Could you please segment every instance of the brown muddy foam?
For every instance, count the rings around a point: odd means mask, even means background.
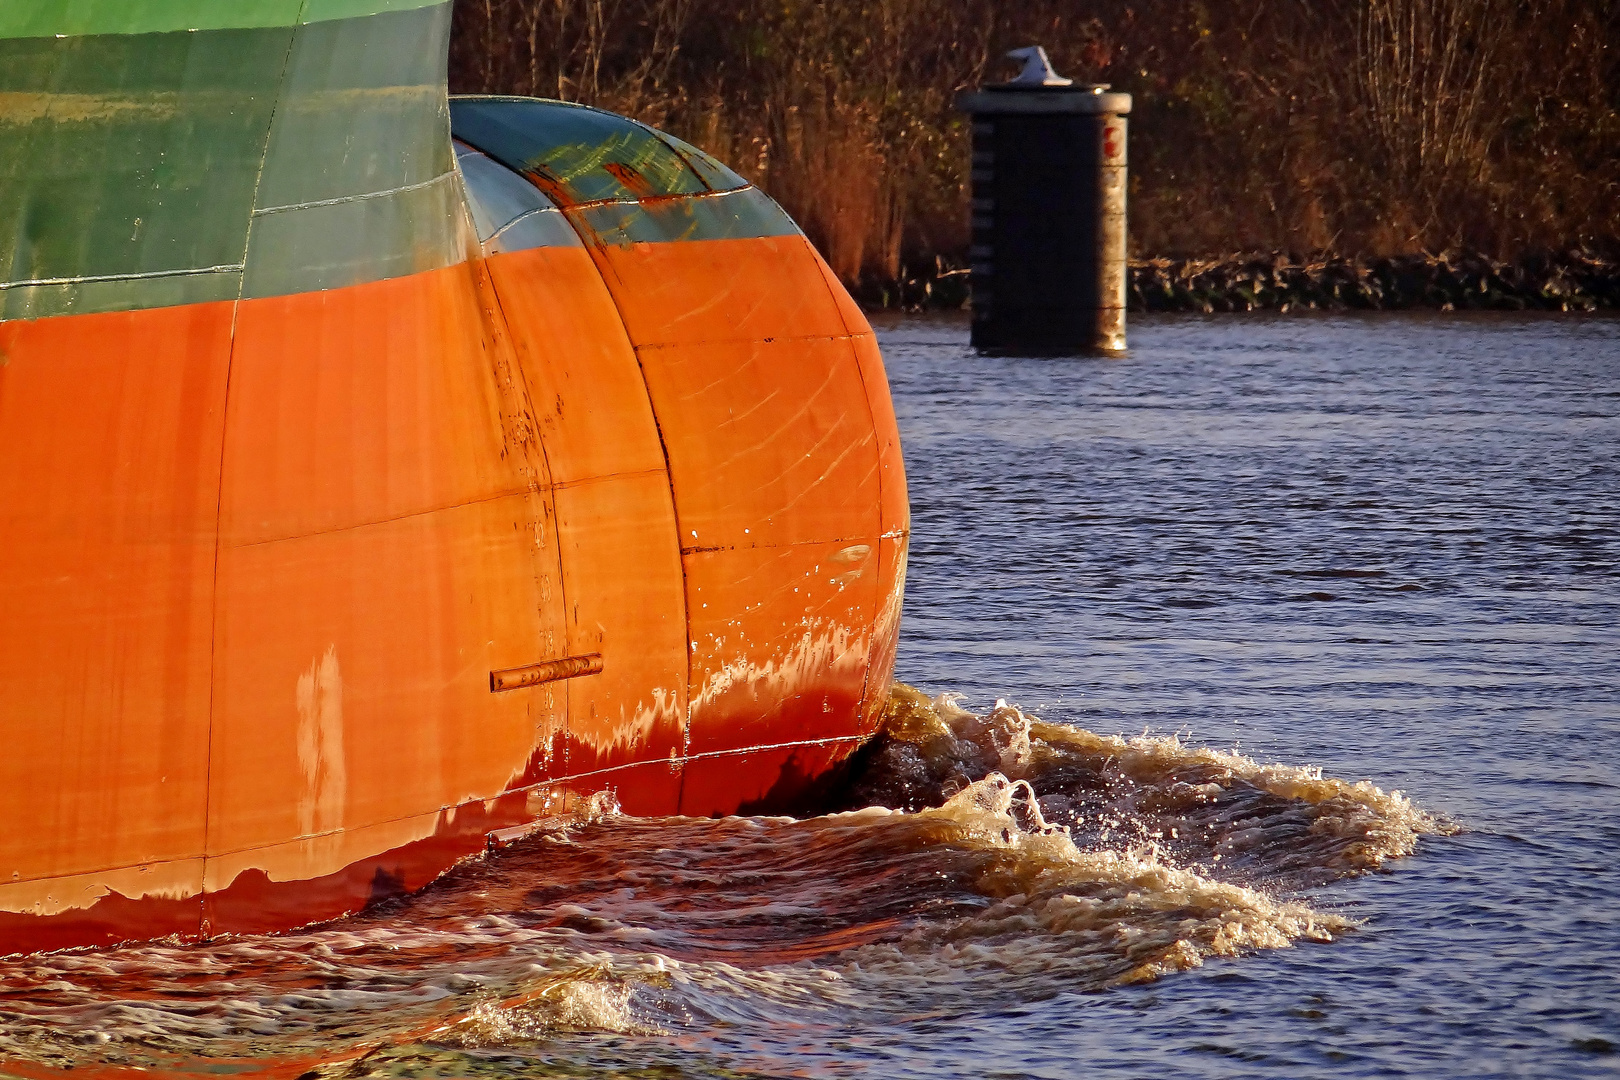
[[[1068,828],[1077,846],[1087,849],[1150,849],[1177,865],[1217,873],[1225,880],[1295,889],[1382,867],[1386,860],[1411,854],[1419,835],[1450,828],[1396,792],[1386,793],[1365,780],[1353,783],[1324,777],[1317,768],[1260,763],[1238,753],[1185,745],[1176,737],[1106,736],[1030,716],[1001,700],[983,717],[959,708],[953,694],[932,698],[913,688],[898,684],[891,696],[883,730],[842,799],[848,805],[876,804],[912,809],[938,804],[991,770],[1029,784],[1044,820]]]
[[[634,819],[603,811],[541,831],[454,871],[419,895],[322,928],[191,945],[150,945],[11,960],[0,966],[0,1061],[9,1056],[59,1065],[106,1061],[186,1072],[184,1062],[233,1057],[240,1063],[305,1060],[322,1072],[355,1076],[420,1067],[422,1057],[553,1043],[585,1032],[658,1039],[743,1027],[841,1023],[843,1017],[951,1012],[1147,980],[1217,958],[1332,939],[1351,925],[1339,915],[1314,909],[1299,890],[1410,853],[1419,835],[1441,826],[1398,794],[1167,739],[1105,736],[1042,721],[1001,702],[985,716],[898,686],[881,736],[849,772],[829,812],[808,818]]]

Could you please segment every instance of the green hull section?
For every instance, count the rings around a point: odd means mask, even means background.
[[[296,25],[362,17],[387,12],[437,6],[442,0],[7,0],[0,8],[0,38],[59,37],[292,27]]]
[[[579,233],[591,243],[618,246],[631,244],[734,239],[798,234],[798,228],[770,198],[710,156],[692,146],[626,118],[592,108],[562,102],[510,97],[459,97],[450,104],[454,135],[513,171],[531,177],[565,211]]]
[[[572,208],[567,212],[583,234],[604,245],[625,246],[635,243],[661,243],[700,240],[721,240],[796,235],[800,231],[790,218],[764,193],[753,187],[680,200],[639,202],[610,202]]]
[[[60,25],[100,25],[98,12],[185,14],[200,9],[230,9],[244,19],[276,9],[283,26],[152,32],[116,31],[76,36],[0,38],[0,318],[27,318],[283,294],[362,283],[458,262],[465,252],[444,90],[450,5],[349,0],[311,0],[307,3],[143,2],[34,4],[6,5],[0,35],[49,6]]]
[[[489,252],[584,242],[608,246],[790,235],[799,231],[774,202],[707,154],[632,120],[591,108],[533,99],[445,97],[451,4],[398,0],[49,0],[2,0],[6,28],[100,28],[77,36],[0,36],[0,319],[25,319],[270,297],[347,287],[454,265],[482,245]],[[457,170],[451,132],[473,147],[465,177]],[[227,11],[239,26],[191,29],[174,26],[225,20]]]

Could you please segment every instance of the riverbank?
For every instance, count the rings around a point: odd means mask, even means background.
[[[1128,306],[1132,311],[1367,310],[1528,310],[1583,311],[1620,308],[1620,263],[1585,252],[1531,255],[1509,263],[1476,254],[1410,255],[1380,258],[1337,258],[1297,259],[1282,253],[1240,255],[1203,259],[1152,259],[1132,262],[1129,273]]]
[[[1513,261],[1530,252],[1578,249],[1620,255],[1620,12],[1612,0],[1334,0],[1223,5],[1181,0],[1031,0],[1016,5],[984,0],[820,0],[816,3],[732,0],[457,0],[451,53],[452,91],[558,96],[632,115],[714,153],[773,197],[800,224],[844,283],[889,282],[888,307],[919,304],[898,282],[940,260],[963,268],[970,258],[971,122],[953,105],[958,92],[1009,78],[1018,71],[1006,50],[1040,42],[1064,75],[1129,93],[1129,230],[1137,251],[1147,254],[1333,250],[1346,256],[1472,249]],[[965,282],[930,273],[915,287],[939,286],[930,307],[965,298]],[[1179,284],[1214,307],[1231,291],[1171,278],[1170,298]],[[1550,302],[1536,286],[1497,290],[1532,307]],[[1393,294],[1381,281],[1355,294],[1382,307]]]
[[[1581,251],[1533,254],[1508,263],[1471,252],[1370,258],[1328,257],[1303,258],[1280,252],[1235,254],[1217,257],[1132,259],[1128,269],[1127,306],[1133,312],[1216,312],[1316,310],[1501,310],[1591,311],[1620,308],[1620,261]],[[869,310],[940,310],[972,307],[967,270],[938,259],[928,271],[856,287],[856,298]]]

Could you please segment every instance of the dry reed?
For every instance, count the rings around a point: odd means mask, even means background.
[[[1133,93],[1130,227],[1134,253],[1169,256],[1248,249],[1376,257],[1465,247],[1510,260],[1535,251],[1575,247],[1614,252],[1620,244],[1620,6],[1605,0],[1263,0],[1247,5],[1208,5],[1187,0],[1136,0],[1128,6],[1076,0],[705,0],[457,0],[452,59],[453,90],[539,94],[600,104],[670,129],[726,159],[783,203],[851,284],[892,282],[918,267],[960,265],[967,243],[967,128],[951,105],[955,92],[1012,74],[1001,53],[1024,43],[1042,42],[1064,72]]]

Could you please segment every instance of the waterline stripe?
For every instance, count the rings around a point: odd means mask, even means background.
[[[664,764],[672,767],[710,759],[745,755],[768,751],[806,747],[819,747],[851,742],[862,743],[874,736],[875,732],[869,735],[849,735],[774,744],[754,745],[740,748],[648,759],[548,779],[511,791],[528,791],[558,786],[576,780],[599,776],[641,766]]]

